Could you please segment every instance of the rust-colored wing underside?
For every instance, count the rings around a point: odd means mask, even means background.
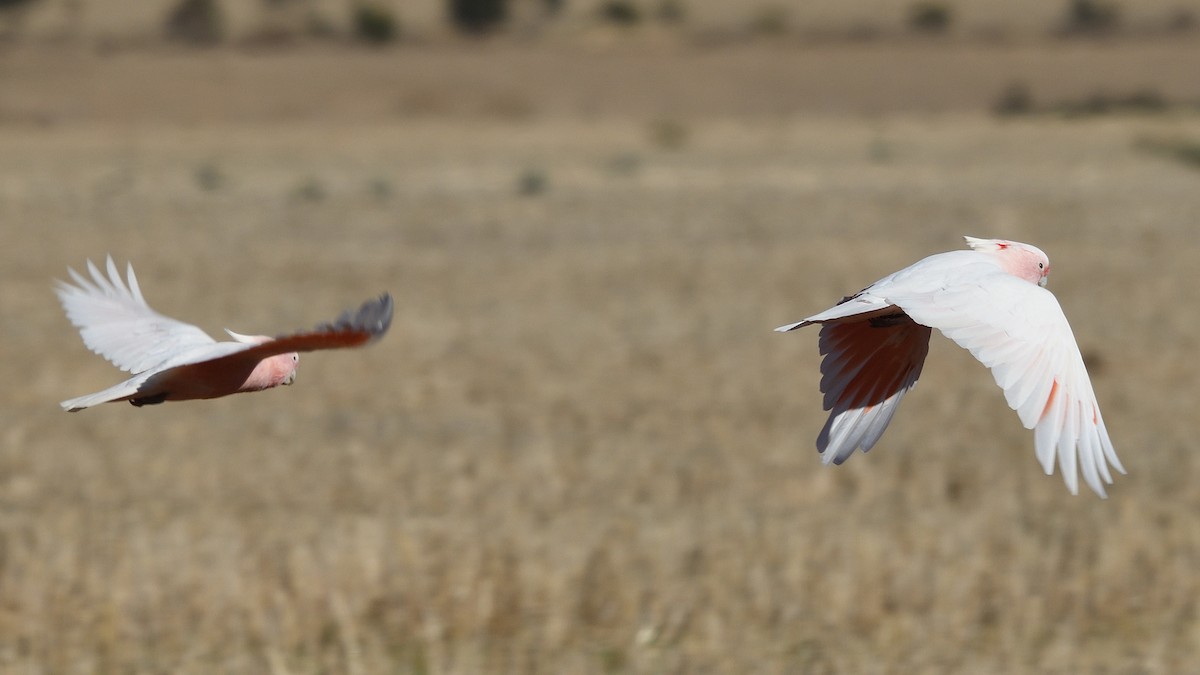
[[[890,422],[901,399],[918,380],[928,349],[930,328],[916,323],[909,317],[898,311],[890,315],[828,322],[823,325],[820,336],[820,350],[823,355],[821,389],[824,394],[824,407],[832,413],[818,437],[817,445],[825,460],[840,464],[856,449],[869,450],[877,441]]]
[[[356,347],[364,345],[380,338],[389,329],[393,313],[393,301],[389,294],[385,293],[379,297],[364,302],[356,312],[346,311],[334,322],[322,324],[311,330],[281,336],[224,358],[246,359],[255,361],[281,354]]]

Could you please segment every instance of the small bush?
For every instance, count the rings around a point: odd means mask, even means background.
[[[223,18],[217,0],[181,0],[168,15],[165,24],[165,36],[170,40],[201,46],[206,46],[218,43],[223,39],[224,31]]]
[[[1066,117],[1084,117],[1125,113],[1152,114],[1164,112],[1169,108],[1169,103],[1159,92],[1152,90],[1141,90],[1122,95],[1115,95],[1102,92],[1098,92],[1079,100],[1062,102],[1055,109]]]
[[[202,190],[211,192],[220,189],[226,182],[224,174],[216,164],[212,163],[206,163],[196,167],[194,174],[194,178],[197,184]]]
[[[1008,116],[1025,115],[1033,112],[1034,106],[1032,95],[1027,85],[1020,82],[1014,82],[1006,86],[992,107],[993,112],[1000,116]]]
[[[394,193],[394,189],[390,181],[381,177],[376,177],[369,182],[368,187],[369,194],[376,200],[383,201],[391,198]]]
[[[1148,89],[1143,89],[1131,93],[1118,99],[1118,103],[1124,110],[1147,113],[1158,113],[1165,112],[1169,107],[1169,102],[1159,91]]]
[[[315,202],[323,201],[327,195],[327,191],[324,185],[318,178],[311,177],[301,182],[294,190],[293,193],[294,198],[302,201]]]
[[[892,145],[886,140],[882,138],[874,138],[869,144],[867,148],[867,155],[869,160],[873,163],[880,164],[888,162],[892,160],[895,154]]]
[[[355,7],[353,19],[354,33],[359,40],[368,43],[378,45],[384,44],[394,41],[399,34],[398,23],[391,11],[387,8],[377,4],[364,3]]]
[[[788,28],[788,14],[786,8],[776,5],[762,7],[751,19],[748,26],[751,33],[756,35],[777,36],[786,33]]]
[[[0,32],[0,40],[15,38],[21,33],[28,11],[36,4],[36,0],[0,0],[0,17],[3,21],[4,30]]]
[[[1142,138],[1135,141],[1135,148],[1143,152],[1169,158],[1178,162],[1190,168],[1200,170],[1200,142],[1188,139],[1179,138],[1159,139]]]
[[[451,18],[456,27],[463,32],[479,34],[487,32],[497,27],[507,19],[508,13],[507,0],[450,0],[450,12]]]
[[[536,196],[542,194],[547,190],[549,181],[547,173],[544,170],[536,168],[529,168],[522,172],[519,177],[517,189],[519,194],[523,196]]]
[[[1068,9],[1066,24],[1067,31],[1073,33],[1097,33],[1108,32],[1116,28],[1119,22],[1119,12],[1116,5],[1102,0],[1071,0]]]
[[[1191,10],[1184,8],[1180,8],[1172,12],[1168,18],[1166,23],[1168,31],[1177,32],[1188,32],[1194,30],[1197,25],[1196,15]]]
[[[661,148],[672,150],[680,149],[686,144],[689,134],[687,127],[681,121],[669,119],[660,119],[653,122],[650,127],[651,139],[655,145]]]
[[[16,15],[24,11],[36,3],[36,0],[0,0],[0,14],[5,14]]]
[[[908,18],[908,25],[912,31],[930,34],[943,33],[949,28],[952,17],[952,13],[949,7],[937,2],[920,2],[911,7]]]
[[[641,13],[637,6],[629,0],[607,0],[600,8],[600,16],[605,22],[623,26],[631,26],[640,23],[642,19]]]

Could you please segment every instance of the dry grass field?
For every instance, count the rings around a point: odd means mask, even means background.
[[[1145,145],[1181,148],[1200,141],[1200,116],[1185,109],[1143,116],[992,118],[977,97],[933,115],[906,98],[863,107],[836,92],[874,91],[910,66],[904,54],[815,87],[809,103],[747,110],[710,93],[730,71],[696,68],[687,88],[640,87],[628,109],[607,99],[596,114],[553,95],[582,90],[557,51],[539,78],[511,75],[527,106],[458,106],[461,90],[423,89],[440,106],[408,108],[400,86],[387,95],[397,108],[347,102],[385,100],[360,68],[319,70],[311,54],[263,57],[221,51],[192,57],[146,54],[67,63],[33,49],[4,54],[0,158],[0,673],[561,673],[1184,672],[1200,659],[1200,495],[1196,449],[1200,172]],[[836,468],[822,467],[812,445],[822,422],[815,330],[785,335],[771,332],[924,255],[958,247],[962,233],[1036,242],[1055,262],[1051,285],[1072,320],[1118,451],[1128,469],[1103,501],[1041,474],[1032,441],[983,367],[936,335],[924,376],[877,449]],[[120,403],[68,416],[56,401],[112,385],[121,374],[85,349],[53,299],[52,280],[105,253],[133,262],[153,307],[206,328],[268,333],[310,326],[385,289],[397,299],[392,333],[366,351],[304,356],[296,386],[249,396],[137,409]],[[728,93],[735,100],[791,99],[787,84],[767,78]],[[1066,68],[1042,90],[1088,90],[1095,70]],[[1141,84],[1139,72],[1113,70],[1119,91]],[[778,54],[760,52],[766,72],[779,72]],[[1184,68],[1200,53],[1177,44]],[[1039,55],[1022,52],[1033,79]],[[650,53],[645,72],[664,72]]]

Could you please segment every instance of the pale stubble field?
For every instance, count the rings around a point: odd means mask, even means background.
[[[474,673],[737,672],[1180,672],[1200,656],[1200,532],[1195,482],[1196,266],[1200,171],[1137,149],[1138,139],[1198,138],[1198,117],[1177,113],[1154,117],[996,120],[983,114],[764,118],[426,119],[347,124],[12,124],[0,129],[2,440],[0,447],[0,663],[6,672]],[[836,468],[822,467],[812,444],[822,422],[815,330],[779,336],[771,331],[925,255],[958,247],[962,233],[1036,242],[1055,263],[1051,282],[1086,353],[1112,438],[1127,468],[1104,501],[1041,474],[1032,442],[984,368],[937,334],[923,379],[876,450]],[[303,356],[296,386],[251,396],[135,409],[122,403],[67,416],[56,401],[111,385],[121,374],[85,350],[52,296],[51,280],[107,253],[133,261],[151,305],[210,331],[273,332],[311,326],[385,289],[397,299],[392,333],[367,351]]]

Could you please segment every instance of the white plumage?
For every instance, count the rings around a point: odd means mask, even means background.
[[[1072,493],[1078,493],[1078,472],[1095,493],[1106,497],[1104,484],[1113,482],[1109,466],[1124,473],[1110,440],[1086,368],[1067,320],[1056,298],[1044,288],[1050,261],[1038,248],[1017,242],[966,238],[971,249],[934,255],[876,282],[828,310],[775,330],[787,331],[816,323],[822,324],[820,339],[824,408],[832,412],[816,443],[825,462],[841,463],[860,447],[865,452],[874,446],[893,417],[900,401],[921,375],[931,328],[936,328],[986,365],[1025,427],[1035,430],[1036,455],[1047,475],[1053,473],[1056,456],[1066,484]]]

